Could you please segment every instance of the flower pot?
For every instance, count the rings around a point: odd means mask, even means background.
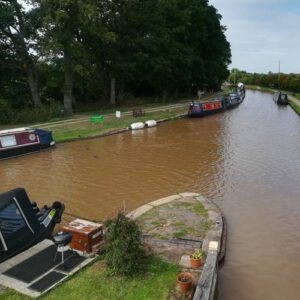
[[[193,259],[190,255],[190,260],[191,268],[195,269],[199,269],[201,266],[202,260],[200,259]]]
[[[193,276],[191,273],[185,272],[181,272],[177,277],[177,282],[182,292],[188,292],[191,288],[192,284]]]

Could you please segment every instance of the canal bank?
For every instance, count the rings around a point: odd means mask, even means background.
[[[129,213],[128,217],[135,219],[143,230],[143,238],[148,254],[155,254],[169,261],[169,265],[161,261],[159,270],[152,274],[150,269],[146,275],[134,279],[135,293],[139,294],[139,299],[155,299],[150,288],[160,290],[162,284],[166,285],[162,288],[168,292],[164,296],[156,299],[185,300],[189,299],[200,300],[210,300],[216,292],[216,286],[218,267],[218,258],[222,250],[223,218],[221,212],[215,204],[198,193],[181,193],[154,201],[140,207]],[[110,276],[103,270],[104,266],[103,260],[97,259],[95,263],[53,290],[44,297],[48,299],[55,299],[68,296],[68,299],[82,299],[79,295],[95,295],[94,288],[99,295],[94,299],[123,299],[134,299],[125,290],[121,292],[107,294],[110,289],[116,289],[121,278]],[[177,285],[174,290],[176,276],[170,277],[171,273],[175,271],[174,263],[180,266],[181,271],[193,273],[193,290],[183,293]],[[189,260],[189,255],[201,247],[206,253],[205,261],[199,269],[192,269]],[[33,297],[39,296],[21,282],[17,288],[14,284],[9,284],[5,278],[6,285]],[[1,294],[7,299],[30,299],[23,295],[4,289]],[[149,297],[144,297],[143,282],[150,285],[149,292]],[[108,276],[105,280],[110,282],[105,287],[98,283]],[[74,297],[74,286],[78,289],[78,295]],[[126,285],[131,287],[131,282],[127,279]],[[4,269],[11,266],[3,264]],[[68,294],[69,289],[73,289],[72,293]],[[171,272],[165,271],[169,267]]]
[[[197,193],[181,193],[151,202],[140,207],[129,213],[127,216],[135,220],[139,225],[143,233],[143,238],[148,252],[155,254],[170,262],[179,264],[182,272],[190,272],[193,276],[193,288],[187,293],[182,293],[178,284],[171,294],[171,300],[182,299],[206,300],[213,299],[216,294],[216,285],[218,274],[218,269],[219,261],[224,260],[226,237],[224,234],[225,222],[221,212],[217,206],[211,201]],[[206,253],[206,258],[200,269],[192,269],[189,256],[197,249],[201,249]]]
[[[130,124],[137,122],[144,122],[148,120],[157,120],[158,123],[182,118],[186,116],[191,99],[187,99],[174,104],[152,106],[151,108],[141,106],[138,108],[144,112],[141,116],[134,114],[135,109],[125,111],[121,111],[118,113],[102,114],[95,112],[88,115],[81,116],[77,115],[75,118],[30,125],[30,127],[45,129],[52,131],[54,139],[58,143],[87,139],[102,137],[126,132],[126,131],[130,130]],[[210,99],[218,95],[220,93],[215,93],[207,96],[206,99]],[[94,120],[100,120],[95,122]]]

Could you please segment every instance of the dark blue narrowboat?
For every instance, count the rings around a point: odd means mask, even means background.
[[[46,206],[40,209],[35,202],[30,201],[26,192],[23,188],[17,188],[7,192],[0,194],[0,262],[1,262],[25,250],[43,240],[51,237],[53,231],[56,224],[60,222],[65,207],[63,203],[59,202],[54,202],[50,207]]]
[[[288,95],[286,93],[278,92],[274,94],[273,97],[274,102],[279,105],[287,105],[289,101],[288,99]]]
[[[201,117],[201,116],[210,114],[222,111],[225,109],[225,102],[223,98],[219,97],[220,98],[205,100],[193,100],[189,107],[188,114],[189,117]]]
[[[0,159],[8,158],[26,154],[33,152],[39,151],[55,146],[55,141],[53,140],[51,131],[29,128],[17,128],[15,129],[4,130],[0,131]]]
[[[238,93],[232,92],[233,93],[229,93],[225,98],[225,105],[227,109],[231,109],[238,106],[241,102],[240,95],[239,97]]]

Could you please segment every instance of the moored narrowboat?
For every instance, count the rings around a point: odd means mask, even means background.
[[[240,103],[244,100],[246,92],[246,91],[245,87],[243,83],[238,83],[237,88],[237,93],[239,97],[239,101]]]
[[[55,141],[53,140],[51,131],[44,130],[31,128],[18,128],[14,129],[4,130],[0,131],[0,159],[4,159],[7,158],[21,155],[46,149],[55,145]]]
[[[279,105],[287,105],[288,103],[288,95],[286,93],[278,92],[274,94],[273,97],[274,102]]]
[[[225,109],[225,103],[223,98],[216,98],[218,99],[200,100],[193,100],[189,107],[188,114],[189,117],[199,117],[205,115],[214,113],[222,111]]]
[[[233,92],[231,93],[229,93],[225,98],[225,105],[227,109],[230,109],[235,107],[239,105],[241,102],[240,96],[237,93]]]
[[[55,225],[61,221],[62,214],[65,208],[63,203],[59,202],[55,202],[49,207],[45,205],[42,209],[38,208],[35,202],[31,202],[28,197],[26,191],[22,188],[16,188],[16,189],[0,194],[0,262],[1,262],[21,252],[47,238],[50,238],[54,229]]]

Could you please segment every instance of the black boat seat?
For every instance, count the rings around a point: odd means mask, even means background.
[[[55,244],[61,246],[65,246],[71,241],[72,237],[72,233],[68,232],[60,232],[53,236],[53,240]]]
[[[61,256],[62,260],[61,262],[63,267],[64,263],[64,256],[65,246],[66,246],[71,242],[72,238],[72,233],[68,232],[60,232],[53,236],[53,240],[56,245],[57,245],[57,250],[54,259],[55,261],[58,252],[61,252]]]

